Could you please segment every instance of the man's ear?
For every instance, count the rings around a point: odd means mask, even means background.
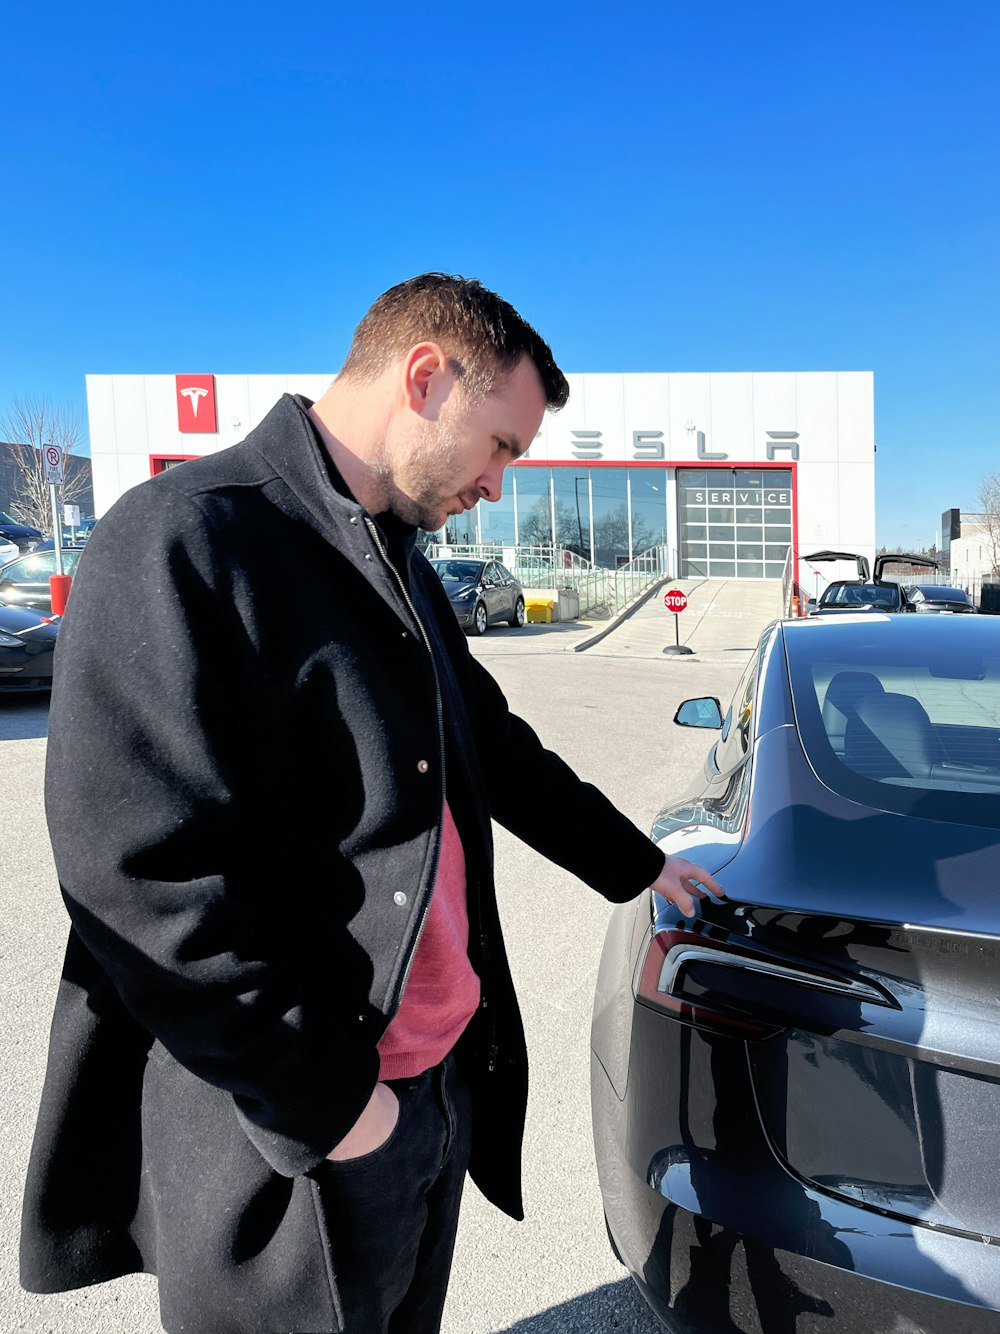
[[[411,348],[404,358],[402,368],[402,392],[407,407],[422,416],[434,418],[450,389],[451,374],[448,359],[440,345],[432,342],[423,342]]]

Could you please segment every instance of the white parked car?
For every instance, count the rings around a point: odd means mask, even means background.
[[[0,534],[0,567],[16,558],[20,554],[17,544]]]

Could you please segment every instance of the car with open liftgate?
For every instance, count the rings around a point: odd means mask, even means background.
[[[728,898],[702,900],[691,920],[651,890],[613,911],[599,970],[592,1024],[592,1112],[601,1191],[611,1245],[666,1328],[676,1334],[811,1330],[850,1334],[911,1330],[931,1334],[995,1334],[1000,1327],[1000,1016],[1000,625],[990,618],[868,614],[776,622],[765,630],[725,713],[713,697],[685,701],[674,721],[715,731],[702,773],[657,815],[651,835],[666,852],[687,856],[717,877]]]
[[[475,635],[484,635],[489,626],[504,622],[515,628],[523,626],[526,618],[524,594],[520,581],[497,560],[450,557],[439,557],[429,561],[441,581],[461,626]]]
[[[804,560],[814,563],[839,562],[855,562],[858,574],[855,579],[839,579],[830,582],[817,599],[808,599],[808,616],[850,613],[869,610],[891,613],[911,611],[904,587],[899,582],[885,578],[886,567],[893,565],[914,566],[918,568],[937,569],[937,562],[930,558],[908,553],[883,553],[875,558],[873,571],[864,555],[856,553],[824,550],[805,556]]]

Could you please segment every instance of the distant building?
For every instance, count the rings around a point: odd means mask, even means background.
[[[950,540],[950,565],[951,577],[955,584],[963,587],[970,588],[994,576],[994,552],[986,529],[985,516],[981,514],[964,513],[959,516],[959,533]]]
[[[0,441],[0,510],[10,513],[17,502],[19,472],[18,453],[21,447]],[[93,516],[94,512],[94,501],[91,460],[87,457],[71,455],[66,460],[66,474],[68,478],[82,477],[85,484],[80,494],[74,497],[73,503],[80,506],[81,518]]]
[[[781,579],[788,550],[842,549],[875,556],[874,384],[871,372],[786,372],[569,374],[570,402],[560,413],[548,413],[527,454],[510,468],[500,500],[451,518],[438,540],[454,544],[557,545],[612,570],[657,544],[670,548],[672,569],[681,577]],[[331,375],[157,375],[87,375],[89,429],[98,517],[127,489],[161,471],[240,441],[286,391],[317,400],[330,384]],[[802,561],[799,575],[812,585],[812,564]]]

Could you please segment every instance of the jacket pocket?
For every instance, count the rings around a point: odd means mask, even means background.
[[[142,1103],[144,1220],[143,1250],[148,1268],[158,1275],[162,1325],[172,1334],[278,1334],[291,1329],[319,1334],[340,1334],[343,1323],[329,1239],[319,1204],[316,1182],[307,1176],[288,1178],[274,1172],[241,1130],[230,1095],[191,1074],[157,1043],[152,1049],[145,1073]]]

